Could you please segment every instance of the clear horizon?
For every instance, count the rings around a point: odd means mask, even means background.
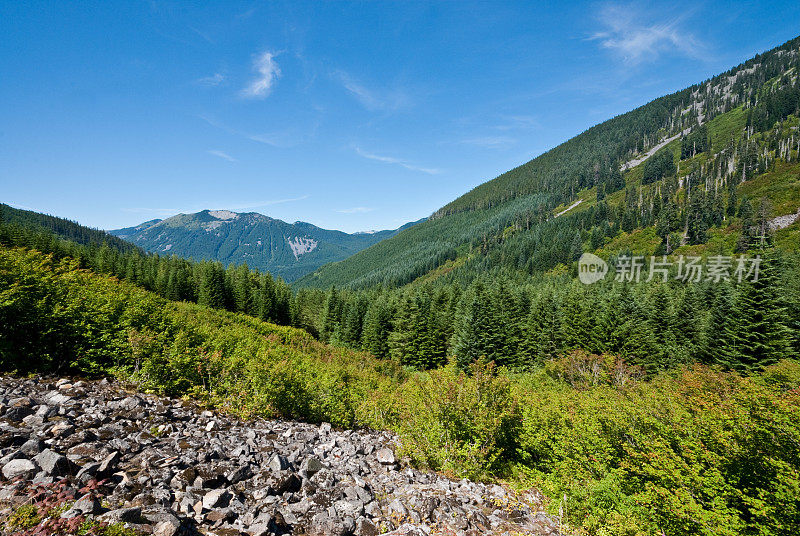
[[[152,219],[209,209],[256,212],[289,222],[302,221],[324,228],[351,232],[392,229],[424,217],[474,187],[542,153],[597,123],[717,74],[796,36],[800,15],[795,3],[675,3],[655,9],[619,2],[578,2],[566,7],[518,2],[488,3],[236,3],[198,8],[157,1],[127,5],[20,3],[0,6],[0,57],[6,83],[0,86],[0,201],[105,229],[130,227]]]

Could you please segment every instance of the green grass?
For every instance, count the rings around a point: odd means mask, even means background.
[[[708,122],[709,139],[711,144],[711,152],[716,153],[724,149],[730,143],[732,139],[737,139],[746,125],[747,119],[747,114],[742,106],[740,106],[729,111],[714,118]]]
[[[630,250],[633,254],[642,255],[652,255],[662,240],[656,234],[654,226],[642,229],[637,229],[629,233],[624,232],[613,238],[601,248],[597,250],[597,254],[604,258],[624,250]]]
[[[793,251],[795,252],[800,250],[800,221],[797,221],[789,227],[776,231],[773,236],[773,239],[776,246],[787,251]]]
[[[800,163],[790,163],[778,162],[773,170],[743,183],[739,187],[739,196],[748,195],[756,208],[758,205],[757,201],[763,197],[768,198],[772,204],[772,217],[796,213],[800,207]]]

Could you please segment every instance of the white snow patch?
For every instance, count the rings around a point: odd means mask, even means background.
[[[310,238],[296,237],[293,239],[287,238],[287,241],[296,259],[298,259],[300,255],[310,252],[316,248],[318,244],[318,242]]]

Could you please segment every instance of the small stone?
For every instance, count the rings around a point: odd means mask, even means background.
[[[202,499],[202,508],[211,510],[216,507],[224,507],[230,497],[229,493],[225,488],[220,488],[208,492]]]
[[[84,515],[97,514],[102,511],[101,505],[97,498],[89,494],[86,494],[73,504],[72,509],[79,512]]]
[[[75,432],[75,427],[69,423],[65,421],[60,421],[51,428],[49,432],[54,438],[58,438],[68,436]]]
[[[361,516],[356,522],[355,536],[377,536],[380,532],[377,526],[371,521]]]
[[[300,470],[301,474],[309,478],[313,477],[317,473],[324,468],[320,460],[316,457],[312,457],[306,458],[301,465],[301,469]]]
[[[399,499],[395,499],[389,504],[388,509],[390,514],[394,514],[400,517],[402,517],[408,514],[408,511]]]
[[[252,468],[248,465],[244,465],[230,472],[226,477],[231,484],[235,484],[244,480],[251,478],[254,474]]]
[[[288,461],[284,456],[277,454],[273,455],[268,464],[269,468],[276,472],[287,469],[291,466]]]
[[[394,454],[392,450],[388,448],[384,448],[377,451],[376,455],[378,462],[384,465],[393,465],[396,461]]]
[[[173,536],[177,533],[180,528],[180,524],[174,525],[167,521],[161,521],[154,527],[153,536]]]
[[[118,451],[114,451],[105,457],[101,462],[97,472],[98,476],[105,476],[112,472],[116,466],[120,458],[120,454]]]
[[[37,439],[29,439],[19,449],[22,454],[29,456],[34,456],[40,453],[44,448],[44,444],[41,440]]]

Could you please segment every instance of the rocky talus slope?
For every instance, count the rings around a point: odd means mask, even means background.
[[[393,534],[398,535],[559,534],[558,522],[538,511],[536,495],[517,496],[500,486],[452,480],[438,474],[416,470],[396,458],[392,449],[396,439],[386,433],[365,430],[339,431],[330,426],[271,420],[242,421],[200,408],[185,401],[141,394],[115,383],[27,378],[0,377],[0,524],[5,534],[72,534],[93,526],[89,534],[121,534],[124,527],[137,533],[159,535],[200,534],[265,536],[274,534],[355,535]]]

